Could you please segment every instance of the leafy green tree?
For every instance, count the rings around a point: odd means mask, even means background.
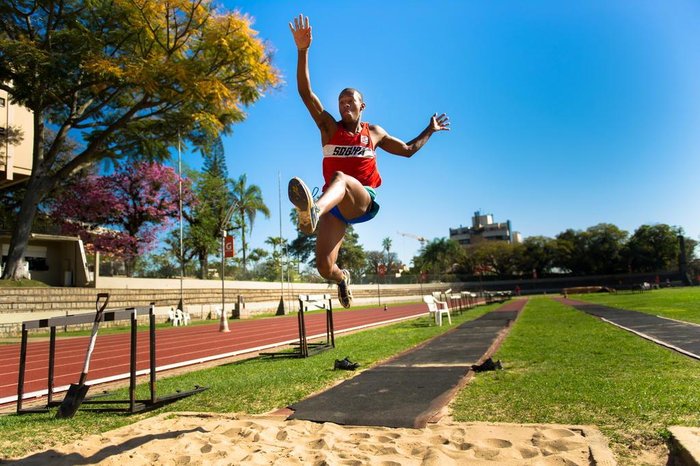
[[[365,270],[368,275],[373,275],[377,274],[378,266],[381,264],[385,264],[386,257],[385,256],[384,251],[378,251],[372,250],[366,252],[366,268]]]
[[[593,266],[591,272],[594,274],[611,274],[628,271],[624,255],[624,249],[629,233],[612,224],[602,223],[586,229],[586,236],[588,243],[587,252],[590,257]]]
[[[514,274],[517,264],[515,251],[516,245],[503,241],[486,241],[472,245],[468,249],[466,254],[472,257],[472,261],[475,265],[475,271],[477,275],[496,275],[502,278],[506,278]]]
[[[255,103],[264,90],[278,83],[277,71],[271,66],[269,51],[251,28],[251,19],[239,13],[225,13],[211,0],[144,0],[137,2],[122,0],[66,0],[58,2],[7,1],[0,3],[0,88],[8,93],[11,100],[33,111],[33,167],[12,235],[8,259],[3,278],[15,278],[28,241],[38,205],[52,189],[78,172],[102,160],[128,157],[150,160],[164,160],[181,133],[191,141],[193,133],[214,135],[245,118],[243,107]],[[80,148],[63,160],[59,156],[69,134],[83,139]]]
[[[173,278],[179,276],[180,270],[180,266],[177,262],[177,257],[167,252],[151,253],[139,258],[136,262],[134,275],[138,276],[154,278]]]
[[[243,173],[238,179],[233,181],[232,192],[232,202],[235,206],[234,222],[237,228],[240,228],[242,257],[242,266],[246,271],[247,263],[246,251],[247,252],[246,232],[247,228],[252,235],[254,221],[258,212],[262,213],[266,218],[270,218],[270,211],[263,201],[262,194],[260,187],[256,185],[247,185],[247,175]]]
[[[532,273],[539,277],[543,276],[550,271],[555,264],[557,259],[557,246],[556,241],[551,238],[540,236],[532,236],[524,239],[522,243],[514,248],[517,258],[518,265],[517,267],[520,272],[527,276]]]
[[[228,179],[228,170],[226,164],[223,143],[221,136],[209,139],[204,142],[200,149],[204,160],[203,167],[204,172],[225,180]]]
[[[255,277],[257,268],[259,262],[269,256],[269,252],[261,248],[255,248],[249,253],[248,259],[253,265],[253,271],[252,276]]]
[[[199,278],[206,278],[209,265],[209,256],[220,249],[221,233],[223,226],[224,216],[232,198],[225,179],[214,173],[203,172],[191,175],[194,180],[194,193],[197,200],[196,204],[183,211],[183,217],[187,221],[188,227],[184,235],[184,245],[199,262]]]
[[[628,233],[611,224],[603,223],[590,227],[583,232],[569,229],[556,236],[556,246],[557,266],[570,271],[575,275],[610,274],[627,271],[627,265],[625,257],[625,250]]]
[[[268,258],[263,267],[262,277],[266,280],[271,281],[279,281],[282,276],[282,268],[286,265],[287,259],[287,251],[288,245],[287,240],[280,237],[268,237],[264,242],[273,248],[272,253],[267,256]]]
[[[420,255],[414,258],[415,267],[419,270],[430,274],[439,275],[451,273],[457,269],[463,260],[465,253],[464,248],[456,241],[446,238],[436,238],[426,244]]]
[[[555,240],[556,258],[556,266],[575,275],[585,275],[591,273],[593,266],[590,259],[587,255],[587,241],[585,233],[578,230],[568,229],[558,234]]]
[[[679,252],[679,246],[678,235],[682,233],[679,228],[663,224],[643,225],[637,228],[627,243],[627,254],[629,258],[629,265],[633,271],[648,272],[663,271],[677,267],[677,263]]]
[[[225,214],[234,201],[233,195],[229,188],[228,173],[224,156],[223,144],[220,137],[202,139],[200,148],[203,159],[203,168],[202,172],[191,171],[190,177],[195,180],[194,187],[196,203],[183,209],[183,216],[188,225],[183,242],[190,256],[198,257],[199,265],[199,277],[204,279],[207,275],[209,256],[220,250],[222,229],[229,226],[223,225]],[[175,239],[179,242],[179,230],[175,235]]]

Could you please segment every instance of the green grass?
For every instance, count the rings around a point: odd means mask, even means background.
[[[453,404],[455,420],[530,423],[558,423],[596,425],[610,440],[612,449],[623,462],[634,457],[634,450],[651,448],[664,442],[667,427],[673,425],[700,426],[700,368],[697,361],[663,348],[583,313],[545,298],[535,298],[530,301],[495,357],[503,361],[504,371],[478,374],[466,389],[461,391]],[[637,295],[637,299],[646,299],[646,295]]]
[[[666,288],[658,290],[653,290],[642,293],[618,293],[614,294],[600,293],[571,296],[574,298],[613,307],[639,311],[670,318],[689,322],[700,323],[700,287],[682,287],[678,288]]]
[[[211,387],[207,391],[179,401],[151,413],[129,416],[111,413],[98,414],[80,410],[72,420],[55,420],[55,413],[0,416],[0,458],[21,456],[36,445],[36,433],[40,431],[44,443],[41,448],[47,449],[58,444],[76,440],[82,436],[107,431],[167,411],[233,412],[262,413],[287,406],[354,374],[350,372],[332,370],[334,360],[349,357],[366,368],[452,328],[461,322],[475,318],[494,308],[487,305],[453,317],[453,326],[438,327],[430,325],[427,317],[360,332],[336,338],[336,348],[305,359],[251,359],[169,378],[159,377],[157,386],[159,395],[166,395],[178,389],[189,390],[196,384]],[[128,398],[126,389],[113,392],[117,400]],[[147,386],[143,385],[138,388],[138,398],[147,397]]]
[[[50,286],[40,281],[27,279],[23,279],[21,280],[0,280],[0,288],[6,288],[29,287],[48,287]]]

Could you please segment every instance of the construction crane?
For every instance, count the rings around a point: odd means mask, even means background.
[[[421,247],[424,247],[426,242],[428,241],[425,237],[409,233],[408,233],[397,231],[397,233],[403,236],[412,238],[417,240],[421,243]]]

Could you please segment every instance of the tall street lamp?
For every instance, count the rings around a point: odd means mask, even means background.
[[[225,215],[221,231],[221,273],[222,289],[221,302],[222,304],[221,309],[220,332],[230,332],[228,325],[227,316],[225,309],[225,272],[226,250],[226,244],[227,231],[226,226],[228,225],[233,214],[238,205],[236,202],[230,206]]]

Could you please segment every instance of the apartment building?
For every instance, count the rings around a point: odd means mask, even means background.
[[[505,241],[511,243],[518,243],[522,242],[521,234],[517,231],[513,231],[510,220],[500,223],[494,222],[493,218],[493,214],[483,214],[477,210],[472,218],[472,225],[468,227],[461,226],[456,228],[450,228],[450,239],[454,240],[464,246],[475,244],[485,241]]]

